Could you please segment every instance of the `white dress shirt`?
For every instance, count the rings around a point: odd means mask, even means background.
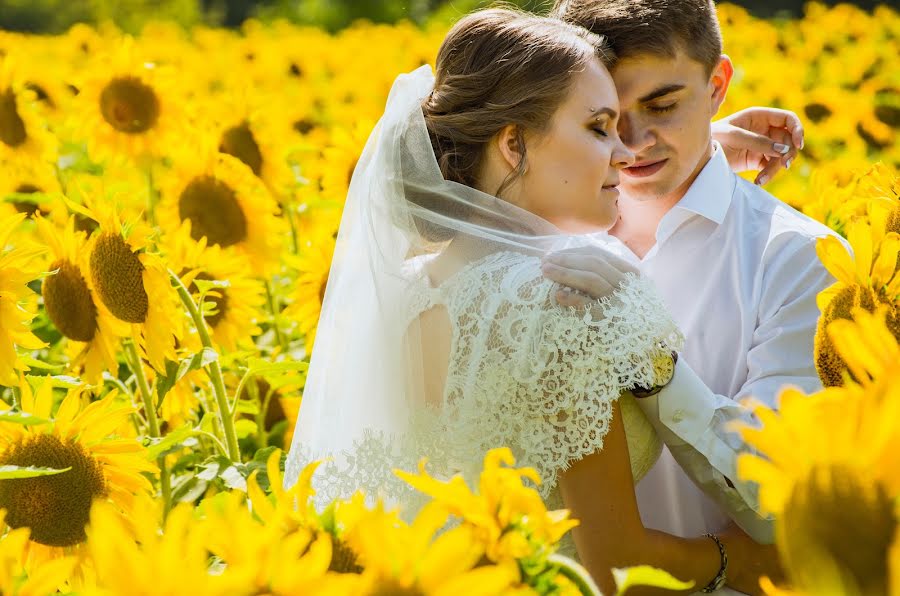
[[[686,338],[672,382],[655,396],[637,400],[667,446],[658,463],[636,488],[642,519],[647,527],[686,537],[722,530],[731,518],[759,542],[772,542],[772,522],[760,517],[756,486],[740,482],[736,472],[736,456],[751,449],[725,425],[734,419],[754,420],[737,401],[750,395],[774,408],[781,388],[790,384],[809,392],[821,388],[814,365],[813,342],[819,312],[814,298],[834,281],[821,264],[815,252],[816,239],[834,232],[786,205],[767,192],[733,174],[719,146],[683,198],[662,219],[656,232],[656,244],[639,263],[642,273],[653,280]]]

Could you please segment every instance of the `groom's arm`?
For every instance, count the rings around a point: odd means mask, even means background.
[[[749,395],[777,409],[777,396],[785,385],[793,385],[811,393],[821,388],[814,364],[813,345],[819,313],[816,303],[816,295],[834,282],[815,255],[815,239],[794,236],[786,242],[772,241],[763,270],[757,325],[746,359],[748,378],[736,396],[718,395],[708,388],[684,359],[680,357],[672,381],[656,395],[637,400],[678,463],[699,487],[722,506],[743,529],[760,542],[773,541],[771,520],[761,515],[757,488],[754,484],[741,482],[736,473],[736,462],[738,454],[753,451],[729,425],[737,419],[756,426],[756,421],[750,411],[738,402]]]

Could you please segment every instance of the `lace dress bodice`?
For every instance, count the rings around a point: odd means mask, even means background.
[[[653,356],[679,347],[681,336],[649,281],[630,274],[611,299],[596,302],[594,310],[578,311],[558,306],[553,298],[555,285],[541,275],[539,258],[511,252],[500,252],[471,263],[436,288],[430,286],[422,263],[410,262],[408,303],[404,305],[410,322],[435,305],[446,307],[452,326],[452,342],[441,408],[423,406],[412,411],[407,431],[399,436],[368,433],[351,450],[325,463],[316,475],[317,498],[324,503],[360,489],[415,510],[422,501],[420,496],[391,473],[394,468],[414,470],[422,457],[428,457],[428,472],[439,478],[461,473],[472,487],[477,480],[486,451],[503,445],[511,448],[519,466],[532,466],[543,480],[538,489],[552,508],[562,507],[557,488],[557,475],[575,461],[602,448],[612,418],[612,403],[627,389],[656,383]],[[620,402],[635,482],[647,472],[660,454],[661,442],[630,394]],[[291,453],[286,472],[286,485],[295,482],[301,465],[327,454]]]

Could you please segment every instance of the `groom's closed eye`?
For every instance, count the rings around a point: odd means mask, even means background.
[[[686,85],[676,84],[670,84],[659,88],[643,96],[639,100],[640,104],[650,113],[659,115],[667,113],[673,110],[677,105],[677,98],[670,96],[684,89]]]

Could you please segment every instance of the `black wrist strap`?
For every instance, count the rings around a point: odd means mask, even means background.
[[[728,562],[727,554],[724,545],[716,535],[709,533],[703,535],[713,540],[717,545],[720,555],[720,568],[718,573],[715,577],[706,587],[701,590],[701,593],[712,593],[724,586],[726,582],[726,574]]]

